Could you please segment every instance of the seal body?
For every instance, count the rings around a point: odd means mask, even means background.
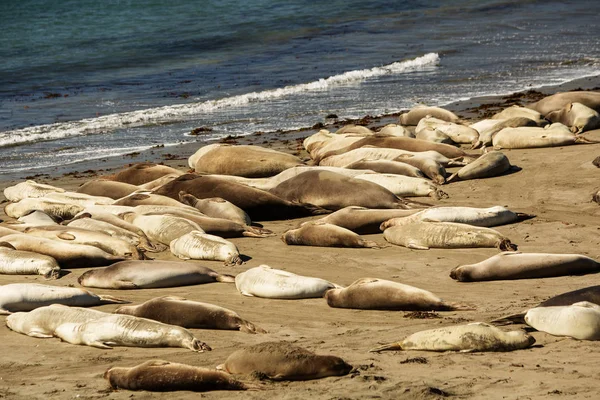
[[[124,219],[129,222],[142,229],[148,238],[154,241],[168,245],[174,240],[192,231],[199,231],[204,232],[200,226],[194,222],[188,219],[169,215],[141,215],[133,213],[125,214]]]
[[[110,314],[100,318],[81,323],[64,323],[56,328],[54,334],[61,339],[72,344],[83,345],[100,348],[108,349],[112,346],[143,347],[178,347],[185,348],[198,352],[212,349],[207,345],[196,338],[191,332],[184,328],[128,315]]]
[[[256,345],[250,346],[232,353],[222,365],[218,367],[232,374],[246,374],[257,373],[262,374],[273,380],[304,380],[317,379],[332,376],[342,376],[348,374],[353,368],[339,357],[326,355],[319,355],[287,342],[265,342]]]
[[[440,311],[446,311],[457,310],[466,308],[459,305],[445,302],[431,292],[408,285],[382,279],[368,278],[363,278],[354,282],[349,286],[345,288],[328,290],[324,296],[327,302],[330,307],[360,309],[416,311],[414,310],[429,311],[433,310]]]
[[[321,222],[331,224],[348,229],[359,234],[371,234],[380,233],[380,225],[385,221],[395,218],[406,217],[414,214],[420,212],[419,210],[387,209],[369,209],[364,207],[354,206],[350,206],[339,210],[320,219],[314,222]],[[313,223],[309,221],[307,224]]]
[[[266,332],[250,322],[243,319],[233,311],[216,305],[188,300],[184,298],[169,296],[164,296],[149,300],[142,304],[135,306],[122,306],[116,309],[114,313],[131,315],[154,320],[168,324],[180,326],[187,328],[208,329],[239,330],[248,333]]]
[[[109,197],[115,200],[119,199],[140,190],[138,186],[126,183],[102,179],[97,179],[85,183],[77,189],[77,192],[92,195]]]
[[[60,267],[55,259],[51,257],[33,252],[16,250],[4,247],[0,247],[0,274],[25,275],[35,274],[44,276],[47,279],[57,279],[60,275]]]
[[[185,173],[183,172],[171,167],[164,165],[152,163],[139,163],[111,175],[104,177],[104,179],[108,179],[114,181],[121,182],[133,185],[141,185],[170,174],[176,174],[181,175]]]
[[[498,151],[493,151],[484,154],[476,160],[468,164],[447,179],[447,183],[457,180],[482,179],[497,176],[509,171],[512,167],[506,155]]]
[[[18,184],[5,188],[3,192],[7,200],[13,202],[17,202],[26,198],[32,198],[43,197],[50,193],[61,192],[65,192],[64,189],[45,184],[41,184],[31,180],[26,180],[28,181],[18,183]]]
[[[336,287],[333,283],[326,281],[322,279],[297,275],[289,272],[271,268],[265,265],[250,269],[237,275],[235,279],[235,283],[238,290],[242,295],[279,299],[296,299],[322,297],[325,292],[330,289]]]
[[[582,340],[600,340],[600,306],[596,304],[583,301],[567,306],[560,306],[538,307],[530,309],[525,316],[525,322],[530,326],[538,330],[557,336],[567,336]]]
[[[249,216],[240,208],[222,198],[217,198],[199,199],[192,195],[185,192],[180,192],[179,197],[182,202],[191,206],[197,209],[204,214],[210,217],[221,218],[225,218],[243,225],[251,225],[252,222]]]
[[[202,231],[192,231],[171,241],[170,246],[171,252],[178,257],[184,259],[223,261],[227,264],[241,264],[242,262],[238,249],[234,244],[218,236],[206,234]]]
[[[594,110],[580,103],[574,102],[566,105],[562,109],[548,113],[546,117],[553,122],[559,122],[567,126],[571,127],[571,131],[575,133],[580,133],[589,130],[600,128],[600,114]]]
[[[403,176],[404,175],[384,174],[365,174],[357,176],[356,179],[364,180],[375,183],[387,189],[398,197],[424,197],[428,196],[436,199],[443,198],[447,198],[448,194],[436,187],[430,180],[422,178]]]
[[[381,248],[378,244],[372,241],[362,239],[359,235],[345,228],[337,226],[332,224],[315,222],[311,223],[303,224],[300,228],[289,230],[283,234],[281,238],[283,242],[289,245],[303,245],[310,246],[333,247],[375,248]]]
[[[171,261],[151,261],[143,260],[137,261],[131,260],[113,264],[107,268],[90,270],[80,276],[77,281],[83,286],[116,289],[130,289],[149,288],[172,287],[217,282],[233,282],[233,277],[229,275],[222,275],[211,269],[193,262]]]
[[[535,343],[535,339],[523,331],[515,331],[505,332],[494,326],[484,323],[473,323],[465,325],[458,325],[418,332],[410,335],[400,342],[382,346],[371,350],[373,352],[388,350],[411,350],[444,351],[479,352],[488,351],[510,351],[527,348]]]
[[[384,237],[388,242],[413,249],[424,250],[431,248],[465,248],[488,247],[497,247],[502,250],[515,250],[509,239],[493,229],[472,226],[464,224],[445,222],[422,222],[409,223],[394,226],[384,231]]]
[[[79,205],[66,203],[56,200],[40,197],[38,198],[26,198],[14,203],[9,203],[4,210],[7,215],[14,218],[20,218],[34,211],[42,211],[48,215],[59,221],[73,218],[78,213],[84,210],[84,207]]]
[[[459,119],[457,115],[445,109],[439,107],[419,105],[410,109],[409,111],[400,115],[399,120],[401,125],[417,125],[422,118],[429,117],[433,117],[442,120],[450,122],[455,122]]]
[[[570,103],[575,102],[581,103],[597,111],[600,111],[600,93],[592,91],[571,91],[569,92],[561,92],[545,97],[537,102],[527,105],[527,107],[535,110],[544,115],[556,110],[559,110]]]
[[[600,263],[586,256],[574,254],[557,254],[535,253],[507,252],[496,255],[476,264],[458,266],[451,271],[450,277],[462,282],[516,279],[527,279],[591,273],[600,271]]]
[[[5,285],[0,287],[0,314],[7,314],[13,312],[34,310],[39,307],[47,306],[51,304],[60,304],[79,307],[118,303],[123,303],[126,301],[106,295],[97,295],[87,290],[76,288],[46,285],[30,283],[16,283]]]
[[[203,392],[215,390],[247,390],[246,385],[234,379],[225,373],[205,368],[159,360],[151,360],[131,368],[111,367],[105,372],[104,377],[113,389],[140,390],[160,392],[175,391],[186,391]]]
[[[576,137],[566,126],[560,123],[555,123],[542,128],[532,127],[504,128],[495,135],[493,139],[493,144],[494,148],[499,149],[503,148],[508,149],[536,148],[551,147],[575,144],[577,142]]]

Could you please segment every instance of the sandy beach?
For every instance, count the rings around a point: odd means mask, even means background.
[[[288,246],[278,238],[282,233],[308,219],[266,222],[262,225],[278,234],[272,238],[231,238],[248,260],[241,266],[224,266],[219,262],[204,262],[207,267],[231,275],[262,264],[307,276],[316,276],[344,286],[365,277],[388,279],[426,289],[448,301],[467,303],[476,309],[472,311],[421,313],[351,310],[330,308],[323,299],[299,300],[272,300],[241,296],[233,284],[217,283],[173,288],[124,291],[93,289],[97,293],[113,295],[137,304],[157,296],[174,295],[231,308],[269,333],[252,335],[235,331],[191,330],[214,350],[198,354],[184,349],[117,348],[106,350],[62,343],[57,339],[36,339],[9,331],[0,316],[0,399],[196,399],[200,394],[188,392],[168,394],[111,390],[102,375],[109,366],[133,366],[154,358],[213,368],[242,346],[268,341],[286,340],[321,354],[338,355],[356,368],[350,375],[303,382],[253,381],[261,389],[244,392],[212,392],[200,395],[207,399],[363,399],[367,398],[390,399],[498,399],[599,398],[598,343],[557,337],[532,331],[537,343],[529,349],[505,353],[440,353],[409,351],[375,354],[367,351],[381,344],[402,340],[407,335],[422,330],[461,323],[484,322],[523,310],[557,294],[600,283],[598,275],[471,283],[458,283],[449,277],[450,270],[459,265],[476,263],[498,253],[498,249],[412,250],[394,245],[379,250]],[[512,164],[522,168],[519,172],[493,178],[450,183],[442,188],[450,197],[442,200],[424,199],[431,204],[482,207],[501,205],[516,211],[537,215],[534,219],[494,228],[510,238],[522,252],[573,253],[600,259],[600,206],[590,199],[600,187],[600,170],[591,163],[600,153],[600,144],[504,151]],[[30,176],[38,181],[73,190],[86,181],[136,162],[158,161],[187,171],[187,158],[199,146],[189,145],[165,149],[157,148],[145,153],[48,170],[48,175]],[[256,134],[231,140],[237,143],[263,145],[307,157],[300,140],[313,133],[314,129],[270,135]],[[485,112],[510,105],[511,97],[486,97],[451,104],[445,107],[468,119],[480,119]],[[46,282],[42,277],[0,275],[0,284],[33,282],[78,287],[77,279],[85,270],[74,269],[58,280]],[[599,90],[600,76],[571,82],[564,86],[535,89],[544,94],[580,88]],[[27,177],[0,177],[0,190]],[[396,120],[394,115],[369,122],[374,127]],[[385,245],[382,233],[364,237]],[[524,103],[535,100],[532,95],[515,96]],[[173,255],[163,251],[156,258],[176,260]],[[111,313],[117,306],[108,304],[97,309]],[[600,139],[600,131],[585,134]]]

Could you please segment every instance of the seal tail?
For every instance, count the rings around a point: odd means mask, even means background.
[[[225,265],[239,265],[243,264],[243,260],[241,259],[239,254],[233,254],[224,261]]]
[[[534,214],[520,213],[518,212],[514,214],[518,215],[517,216],[517,220],[518,222],[523,221],[529,219],[535,218],[537,216]]]
[[[510,240],[505,238],[506,239],[502,239],[497,245],[498,248],[502,251],[515,251],[517,250],[517,246],[514,244],[512,244]]]
[[[108,295],[99,295],[98,297],[103,304],[123,304],[130,303],[130,301],[125,300],[121,299]]]
[[[596,143],[600,143],[600,140],[589,139],[582,135],[580,135],[575,137],[575,143],[592,144]]]
[[[525,313],[517,313],[519,314],[514,314],[503,317],[490,321],[490,323],[497,326],[501,326],[515,324],[525,324]]]
[[[380,249],[385,247],[389,247],[389,245],[381,245],[376,242],[368,240],[362,240],[361,242],[362,246],[361,247],[367,248]]]
[[[401,209],[424,209],[432,207],[432,205],[427,203],[420,202],[411,200],[407,200],[407,199],[402,197],[398,197],[399,201],[398,202],[394,208]]]
[[[189,348],[188,346],[185,347],[187,347],[194,351],[198,352],[211,351],[212,349],[210,346],[203,342],[195,338],[191,341]]]
[[[262,238],[274,236],[277,234],[268,229],[251,226],[245,226],[245,230],[242,234],[243,236],[248,237]]]
[[[220,274],[216,277],[216,281],[226,283],[234,283],[235,281],[235,277],[231,275],[225,274]]]
[[[449,198],[449,195],[445,192],[440,189],[436,189],[431,192],[430,191],[430,196],[437,200]]]
[[[60,267],[56,267],[47,272],[48,273],[43,274],[43,277],[47,280],[59,279],[61,275],[61,272]]]
[[[403,350],[401,343],[402,342],[395,342],[397,343],[388,344],[377,347],[369,350],[369,352],[376,352],[378,353],[382,351],[384,351]]]
[[[472,311],[476,310],[476,307],[464,303],[450,302],[448,303],[444,303],[447,311]]]
[[[458,175],[458,172],[456,172],[451,175],[451,176],[446,179],[446,183],[450,183],[455,181],[459,181],[460,179]]]

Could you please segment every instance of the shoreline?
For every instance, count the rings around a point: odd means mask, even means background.
[[[158,145],[143,151],[116,156],[76,162],[68,165],[49,167],[47,171],[21,172],[6,173],[0,176],[0,186],[6,186],[13,182],[26,179],[49,179],[55,182],[60,176],[89,177],[100,174],[109,174],[119,169],[135,163],[145,162],[162,163],[174,167],[187,168],[187,158],[203,145],[219,142],[227,143],[260,145],[294,153],[302,158],[308,157],[301,147],[296,145],[298,141],[322,129],[334,130],[346,124],[355,123],[372,127],[378,127],[397,122],[399,114],[407,110],[402,110],[396,113],[374,117],[367,115],[359,119],[337,119],[325,124],[319,122],[312,126],[295,130],[263,133],[256,132],[243,136],[229,137],[207,141],[203,140],[201,134],[197,136],[197,141],[166,147]],[[558,85],[548,85],[504,95],[480,96],[449,103],[443,106],[468,121],[483,118],[513,104],[525,104],[539,100],[540,94],[547,95],[562,91],[600,89],[600,74],[577,79]]]

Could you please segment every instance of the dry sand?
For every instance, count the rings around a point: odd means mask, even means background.
[[[556,337],[540,332],[532,332],[538,342],[530,349],[505,353],[436,353],[411,351],[376,354],[367,351],[380,344],[397,341],[416,331],[448,325],[488,320],[520,311],[556,294],[600,283],[600,275],[572,276],[542,279],[472,283],[458,283],[449,277],[450,270],[458,265],[478,262],[498,253],[496,249],[435,250],[419,251],[393,246],[382,249],[347,249],[287,246],[277,237],[263,239],[241,238],[232,240],[249,260],[239,267],[226,267],[218,262],[204,262],[206,266],[221,272],[233,274],[263,264],[301,274],[320,277],[345,286],[362,277],[389,279],[429,290],[448,301],[457,301],[475,305],[476,311],[446,312],[424,314],[336,309],[328,307],[323,299],[299,300],[272,300],[241,296],[233,284],[218,283],[175,288],[129,291],[93,290],[100,293],[121,297],[137,304],[154,297],[170,294],[220,305],[234,310],[270,333],[253,335],[233,331],[193,330],[197,337],[212,346],[213,352],[196,353],[183,349],[154,349],[120,348],[105,350],[62,343],[57,339],[36,339],[12,332],[0,323],[0,399],[193,399],[201,395],[189,392],[167,394],[110,390],[102,375],[109,366],[133,366],[150,359],[160,359],[213,368],[242,346],[273,340],[287,340],[319,353],[340,356],[356,368],[351,375],[304,382],[258,382],[262,389],[248,392],[214,392],[202,394],[202,398],[217,399],[246,398],[311,399],[410,399],[463,398],[494,399],[600,398],[600,354],[597,343]],[[600,259],[600,206],[590,200],[600,186],[600,169],[591,164],[600,153],[600,144],[540,149],[504,151],[512,163],[522,168],[520,172],[490,179],[459,182],[444,186],[450,197],[431,204],[485,207],[502,204],[516,211],[537,214],[535,219],[496,228],[526,252],[577,253]],[[77,279],[86,269],[76,270],[57,281],[46,282],[42,277],[0,276],[0,284],[31,282],[78,286]],[[287,133],[287,143],[255,135],[239,141],[260,144],[265,139],[275,146],[296,152],[296,140],[312,132]],[[93,174],[77,174],[60,177],[46,177],[41,181],[73,190]],[[498,97],[451,105],[454,109],[473,116],[476,110],[464,111],[474,105],[498,102]],[[264,222],[265,227],[280,234],[302,221]],[[598,78],[566,88],[597,86]],[[184,159],[196,148],[189,146],[177,153]],[[135,162],[157,157],[147,152],[135,158]],[[383,234],[365,237],[384,244]],[[184,168],[185,160],[171,160],[169,164]],[[109,312],[117,307],[108,304],[97,309]],[[121,159],[108,163],[115,166],[129,162]],[[158,258],[173,259],[171,255],[164,253]],[[12,182],[6,181],[0,184],[2,190]],[[85,165],[78,170],[92,169],[94,165]],[[545,88],[546,94],[557,88]]]

